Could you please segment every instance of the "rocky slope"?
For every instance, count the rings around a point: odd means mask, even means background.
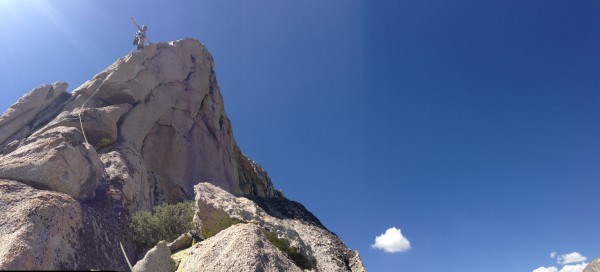
[[[263,211],[252,218],[238,218],[245,222],[253,222],[255,226],[236,226],[226,230],[238,236],[257,232],[248,241],[236,240],[230,242],[240,244],[227,253],[249,260],[258,256],[266,258],[288,258],[270,247],[242,256],[235,250],[266,241],[260,235],[261,228],[276,230],[277,235],[284,233],[311,263],[310,269],[322,271],[357,271],[351,265],[363,267],[356,253],[347,249],[337,237],[329,232],[299,204],[288,201],[275,190],[267,172],[241,152],[234,139],[231,126],[226,114],[213,66],[213,59],[204,46],[191,38],[173,42],[153,44],[141,51],[127,55],[70,93],[65,92],[68,84],[60,82],[35,88],[7,110],[0,118],[0,238],[4,243],[0,247],[0,269],[128,269],[118,246],[120,240],[135,260],[136,249],[129,241],[126,225],[129,216],[138,211],[151,210],[153,206],[163,203],[175,203],[198,198],[202,188],[220,195],[228,193],[245,196],[259,204],[247,204]],[[336,246],[325,249],[328,253],[319,253],[323,247],[317,246],[320,234]],[[183,259],[181,263],[190,268],[191,263],[213,260],[211,252],[204,255],[207,259]],[[258,262],[262,270],[279,270],[279,263]],[[276,219],[296,214],[302,216],[278,227],[283,222]],[[202,186],[193,188],[203,180],[219,187]],[[202,243],[221,243],[215,240],[220,234]],[[331,251],[337,265],[329,266]]]

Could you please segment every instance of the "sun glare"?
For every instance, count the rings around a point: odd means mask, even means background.
[[[73,16],[68,16],[69,12],[78,8],[81,4],[74,1],[72,3],[47,1],[45,0],[0,0],[0,38],[3,40],[8,39],[16,41],[30,41],[43,34],[53,33],[57,38],[64,39],[76,45],[80,49],[90,45],[84,43],[85,37],[82,31],[74,21]]]
[[[17,52],[32,52],[28,55],[40,54],[39,45],[45,45],[44,50],[55,50],[58,48],[52,48],[53,44],[57,44],[61,41],[71,44],[75,48],[84,49],[87,45],[81,29],[78,29],[78,25],[73,22],[72,16],[68,16],[70,9],[75,9],[80,5],[73,1],[73,4],[59,1],[33,0],[0,0],[0,38],[4,43],[4,47],[17,55]],[[5,56],[10,58],[13,56]]]

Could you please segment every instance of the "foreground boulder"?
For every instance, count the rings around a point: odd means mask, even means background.
[[[20,182],[0,179],[0,231],[0,270],[70,270],[111,269],[123,271],[127,268],[124,258],[119,249],[119,240],[123,238],[116,222],[105,212],[99,212],[67,195],[61,193],[35,189]]]
[[[260,199],[261,204],[268,209],[271,214],[267,213],[264,209],[252,200],[242,197],[236,197],[220,188],[208,183],[200,183],[195,187],[196,193],[196,210],[194,221],[198,227],[201,234],[207,239],[204,243],[217,243],[221,236],[205,237],[213,235],[224,229],[230,229],[232,225],[248,223],[261,228],[264,234],[276,243],[282,245],[287,252],[287,256],[301,269],[312,269],[318,271],[365,271],[357,251],[349,250],[338,237],[329,231],[309,212],[301,204],[282,198],[264,198]],[[239,255],[248,254],[244,251],[239,251]],[[181,264],[187,264],[185,257]],[[259,254],[254,251],[249,254]],[[215,246],[213,250],[219,250]]]
[[[36,137],[25,140],[18,149],[0,159],[0,178],[16,180],[36,187],[64,193],[78,199],[85,199],[93,197],[96,188],[104,174],[104,168],[94,148],[85,143],[81,133],[76,128],[58,127],[49,130]]]
[[[138,261],[133,267],[132,272],[144,272],[163,271],[167,272],[172,270],[173,266],[171,262],[171,252],[167,246],[166,242],[161,241],[153,248],[148,251],[142,260]]]
[[[211,238],[193,246],[182,260],[177,271],[192,272],[237,271],[242,272],[267,271],[303,271],[295,264],[282,252],[271,243],[266,237],[260,226],[253,224],[239,224],[230,227]]]

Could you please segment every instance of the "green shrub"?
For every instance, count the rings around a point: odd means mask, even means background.
[[[104,137],[102,138],[101,138],[98,144],[99,147],[103,147],[111,144],[114,142],[113,140],[109,138]]]
[[[159,241],[164,240],[169,242],[172,241],[182,234],[187,232],[193,229],[193,221],[194,209],[193,202],[185,202],[172,205],[166,205],[156,206],[154,213],[144,211],[134,214],[131,219],[130,228],[135,242],[139,248],[146,250],[155,246]]]

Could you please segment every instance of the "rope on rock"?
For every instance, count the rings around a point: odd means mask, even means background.
[[[126,252],[121,242],[119,240],[119,244],[123,254],[130,269],[131,270],[133,271],[133,268],[130,262],[128,257],[127,256]]]
[[[78,114],[81,128],[84,139],[87,144],[89,144],[89,142],[88,141],[83,127],[81,115],[81,112],[78,113]]]
[[[94,93],[79,107],[79,111],[78,115],[80,123],[81,130],[85,141],[88,144],[90,144],[86,136],[81,115],[82,115],[82,111],[85,105],[99,90],[99,88],[94,91]],[[128,257],[124,248],[123,244],[119,241],[120,248],[130,270],[133,271],[133,268]],[[108,196],[108,199],[112,215],[115,220],[118,220],[113,209],[112,202],[112,200],[110,196]]]
[[[89,144],[83,126],[81,115],[81,111],[87,102],[98,92],[100,88],[97,88],[91,96],[80,106],[80,110],[78,114],[81,129],[84,139],[87,144]],[[132,54],[133,50],[132,48],[128,55]]]
[[[99,92],[100,88],[97,88],[87,100],[79,107],[79,111],[78,115],[80,123],[81,130],[85,141],[88,144],[90,144],[87,139],[84,128],[83,127],[83,123],[81,115],[84,107],[91,98]],[[123,255],[131,271],[133,271],[133,268],[127,255],[124,247],[120,240],[119,243]],[[114,219],[118,221],[118,219],[113,208],[111,196],[108,196],[108,199],[110,207],[111,212]],[[132,54],[133,49],[128,53]]]
[[[83,126],[81,114],[81,112],[86,103],[99,91],[99,87],[98,89],[96,89],[92,95],[81,105],[78,115],[80,123],[81,130],[85,141],[88,144],[90,144],[87,139]]]

